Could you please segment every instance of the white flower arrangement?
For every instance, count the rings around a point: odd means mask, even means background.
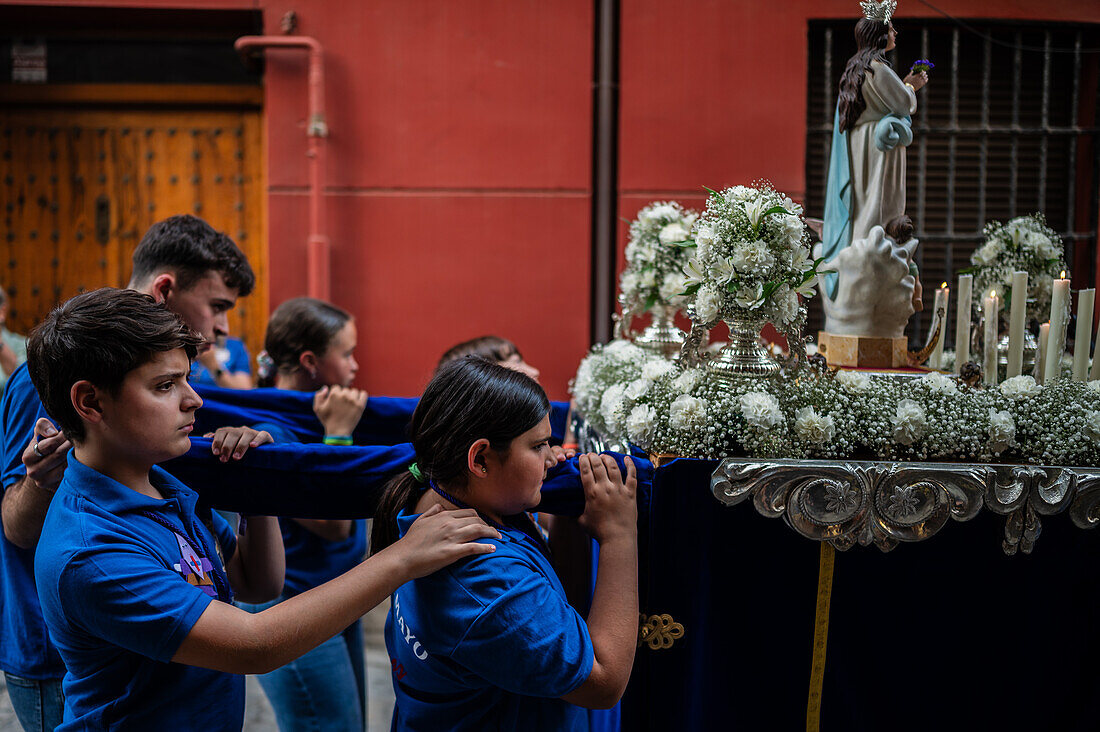
[[[903,378],[857,372],[804,370],[765,381],[749,377],[722,380],[701,368],[646,368],[654,357],[629,344],[594,349],[584,362],[572,387],[579,413],[608,438],[631,442],[648,453],[704,458],[739,456],[767,458],[877,459],[1008,462],[1091,466],[1100,464],[1100,381],[1087,383],[1061,379],[1042,385],[1023,375],[993,388],[972,388],[943,375]],[[640,380],[648,385],[631,393],[628,387]]]
[[[752,187],[736,186],[720,192],[711,190],[705,210],[696,223],[694,256],[684,268],[689,314],[696,324],[711,328],[720,318],[730,317],[736,312],[773,323],[783,334],[800,334],[805,321],[806,311],[798,297],[813,297],[820,261],[811,261],[809,242],[803,222],[801,206],[763,182]]]
[[[631,317],[651,310],[656,306],[677,309],[683,308],[687,304],[683,292],[686,286],[686,278],[682,271],[696,248],[691,236],[691,230],[698,216],[697,212],[686,210],[675,202],[654,202],[641,209],[634,221],[630,222],[630,238],[625,251],[627,265],[620,278],[620,301],[626,326]]]
[[[1028,275],[1028,295],[1027,318],[1043,322],[1050,319],[1049,309],[1054,278],[1067,268],[1064,256],[1064,247],[1057,233],[1047,225],[1042,213],[1014,218],[1005,224],[992,220],[983,230],[985,241],[971,256],[972,267],[960,271],[974,274],[974,292],[981,295],[975,298],[975,307],[993,289],[1001,296],[1002,309],[1007,311],[1015,293],[1011,292],[1012,275],[1016,271],[1026,271]]]

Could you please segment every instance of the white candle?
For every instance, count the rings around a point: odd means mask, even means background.
[[[1044,381],[1048,383],[1052,381],[1060,375],[1061,360],[1065,346],[1065,332],[1066,328],[1070,281],[1064,277],[1066,272],[1062,272],[1063,277],[1054,280],[1053,285],[1051,308],[1050,332],[1045,356]]]
[[[943,312],[939,317],[939,335],[929,361],[929,366],[934,369],[942,369],[944,342],[946,338],[950,290],[945,281],[935,293],[933,313],[938,315],[942,307]]]
[[[983,300],[984,335],[983,348],[983,382],[988,385],[996,385],[998,381],[998,315],[1000,300],[995,291],[991,291],[990,295]]]
[[[1098,327],[1096,338],[1096,346],[1093,352],[1093,357],[1090,371],[1089,380],[1095,380],[1100,379],[1100,327]]]
[[[1045,361],[1045,356],[1049,338],[1050,322],[1041,324],[1040,329],[1038,349],[1036,353],[1036,360],[1034,372],[1034,377],[1039,384],[1044,383]]]
[[[958,373],[963,365],[970,360],[969,353],[972,303],[971,298],[973,275],[966,274],[958,276],[958,293],[955,342],[956,353],[955,372]]]
[[[1079,291],[1077,310],[1077,324],[1075,334],[1074,356],[1073,363],[1073,381],[1084,381],[1088,378],[1089,363],[1088,365],[1090,338],[1095,298],[1095,289],[1083,289]]]
[[[1012,377],[1020,375],[1022,367],[1028,281],[1028,275],[1026,271],[1015,271],[1012,277],[1012,295],[1010,311],[1009,340],[1009,345],[1007,357],[1007,377]]]

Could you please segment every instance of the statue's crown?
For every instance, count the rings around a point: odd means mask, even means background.
[[[882,0],[880,3],[873,0],[865,0],[859,3],[867,20],[878,20],[886,24],[891,22],[892,15],[897,6],[897,0]]]

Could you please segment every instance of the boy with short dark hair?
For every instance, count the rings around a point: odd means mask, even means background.
[[[60,720],[62,701],[61,678],[66,673],[60,657],[47,636],[33,580],[33,558],[46,512],[64,471],[71,442],[48,419],[24,365],[12,373],[0,404],[0,520],[3,530],[0,540],[0,666],[7,681],[8,693],[21,724],[28,730],[52,729]],[[135,251],[131,288],[148,294],[182,317],[186,324],[212,344],[218,335],[228,333],[228,311],[255,286],[255,276],[243,252],[230,239],[196,216],[177,215],[151,226]]]
[[[195,515],[196,493],[155,465],[188,451],[195,410],[203,403],[186,380],[190,362],[201,339],[153,297],[132,291],[107,288],[76,296],[55,310],[31,334],[27,356],[31,376],[47,410],[74,444],[65,473],[49,509],[35,556],[35,576],[44,619],[66,665],[64,730],[110,728],[240,730],[244,720],[244,682],[237,674],[269,672],[333,636],[404,583],[467,556],[493,550],[473,539],[500,535],[470,512],[438,512],[415,524],[405,539],[339,577],[255,615],[232,606],[233,587],[243,601],[258,602],[276,596],[282,587],[283,553],[277,520],[253,517],[237,541],[219,515],[208,528]]]

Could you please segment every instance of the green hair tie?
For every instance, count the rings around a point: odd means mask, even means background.
[[[412,462],[408,467],[408,470],[413,476],[418,483],[424,483],[425,480],[416,462]]]

